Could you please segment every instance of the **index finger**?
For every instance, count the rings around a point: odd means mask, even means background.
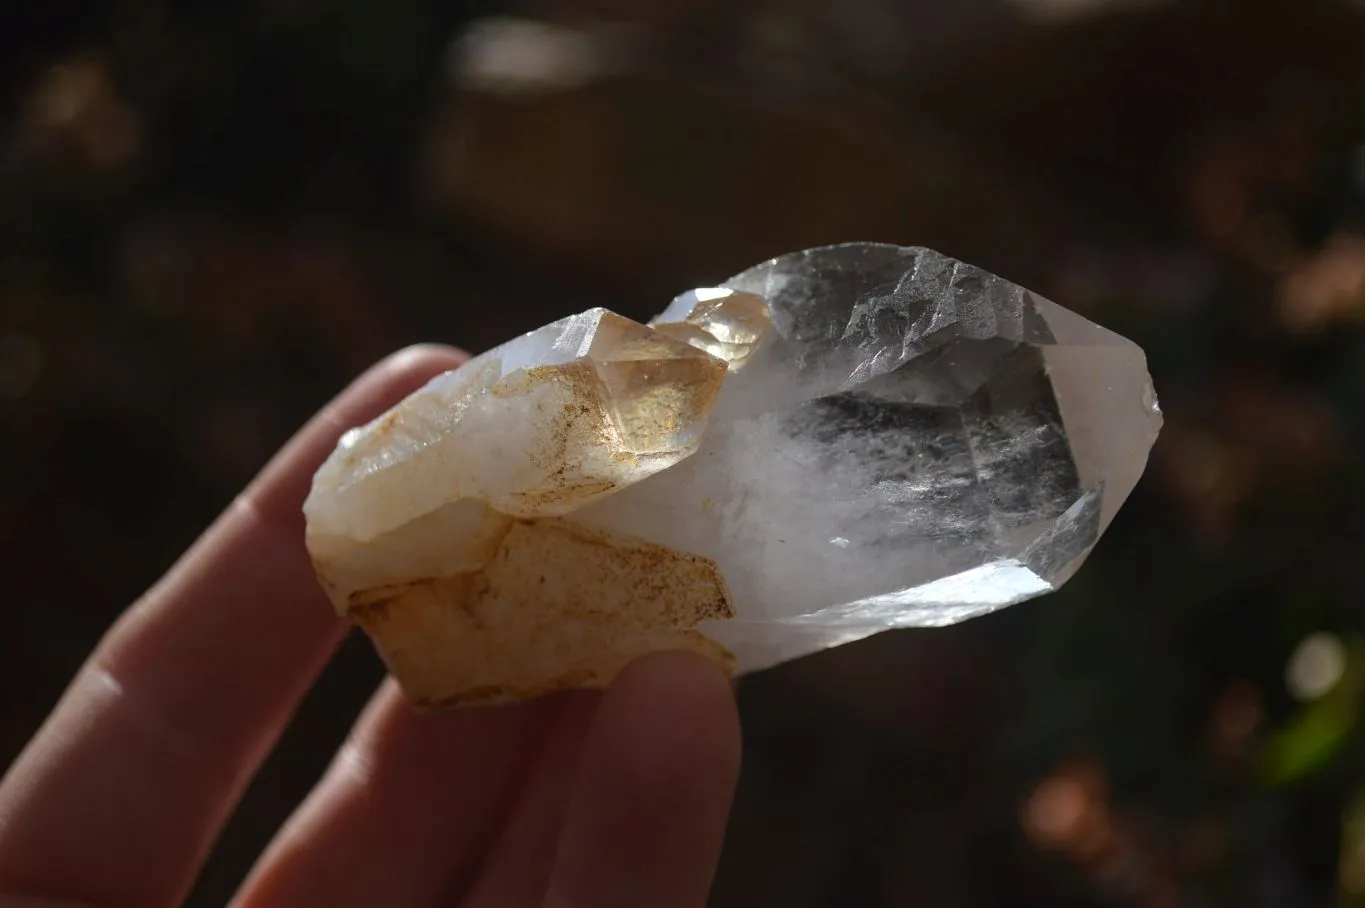
[[[46,723],[0,784],[0,891],[72,898],[103,904],[172,905],[185,895],[209,846],[245,786],[345,631],[318,585],[303,543],[302,503],[315,470],[345,429],[374,417],[436,374],[461,364],[464,355],[449,348],[420,347],[400,352],[369,371],[306,425],[159,583],[121,617],[86,663]]]

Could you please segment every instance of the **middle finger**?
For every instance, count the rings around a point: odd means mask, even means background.
[[[524,705],[469,709],[446,715],[420,715],[407,706],[392,681],[385,681],[322,780],[267,849],[238,895],[235,908],[271,908],[309,904],[336,906],[422,906],[440,904],[445,894],[474,872],[556,718],[566,701],[556,696]]]

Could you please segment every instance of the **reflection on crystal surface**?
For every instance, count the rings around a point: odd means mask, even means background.
[[[851,243],[799,252],[762,263],[718,287],[683,293],[648,327],[596,309],[518,338],[433,383],[347,441],[319,473],[308,507],[310,538],[321,578],[344,613],[364,599],[367,623],[399,680],[420,661],[425,699],[479,699],[460,690],[524,690],[527,676],[542,688],[604,683],[624,655],[699,631],[728,650],[737,670],[750,670],[894,627],[933,626],[957,622],[1055,589],[1075,571],[1141,475],[1161,421],[1141,350],[1128,341],[1002,279],[929,250]],[[545,598],[536,584],[490,593],[487,563],[513,525],[553,519],[609,546],[574,581],[583,601],[623,601],[613,552],[657,552],[663,563],[692,565],[717,581],[698,588],[696,608],[671,606],[655,631],[640,629],[595,664],[565,617],[563,646],[526,645],[549,663],[505,667],[505,677],[432,676],[441,654],[410,652],[416,637],[401,630],[402,601],[469,610],[475,601],[542,616],[525,622],[543,635]],[[401,577],[453,565],[457,575]],[[376,620],[375,602],[394,612]]]
[[[688,343],[726,362],[732,372],[745,364],[761,342],[771,331],[771,319],[766,301],[756,294],[724,288],[700,288],[681,295],[657,318],[651,322],[651,328]]]

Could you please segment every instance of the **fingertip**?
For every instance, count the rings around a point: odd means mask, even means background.
[[[462,349],[447,345],[432,343],[418,343],[400,349],[391,354],[379,363],[377,368],[391,375],[404,375],[413,374],[432,375],[457,367],[470,358],[470,354]]]
[[[687,908],[704,904],[714,873],[740,768],[741,751],[739,718],[727,676],[715,663],[693,654],[668,652],[641,658],[624,670],[607,690],[589,734],[546,905],[632,906],[646,904],[660,908]]]
[[[625,668],[609,688],[607,699],[613,711],[635,720],[622,723],[622,729],[636,729],[644,743],[653,742],[672,747],[682,746],[682,752],[715,764],[717,768],[732,767],[737,776],[741,749],[740,722],[730,678],[718,663],[697,654],[683,651],[665,651],[644,656]]]
[[[624,775],[643,774],[642,785],[675,785],[680,793],[690,791],[707,801],[728,803],[739,776],[742,745],[739,715],[729,677],[717,663],[694,653],[668,651],[645,656],[625,668],[607,692],[602,725],[603,734],[615,738],[621,765],[616,770]]]

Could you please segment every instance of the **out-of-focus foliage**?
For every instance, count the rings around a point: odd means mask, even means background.
[[[100,631],[171,560],[301,419],[366,362],[405,342],[435,338],[478,349],[590,303],[648,316],[677,290],[717,279],[769,255],[830,240],[875,239],[932,246],[1027,284],[1143,343],[1168,419],[1146,479],[1086,568],[1061,593],[955,629],[886,635],[751,678],[741,686],[748,763],[714,903],[740,905],[1365,905],[1365,612],[1365,6],[1350,0],[772,0],[499,4],[278,0],[239,4],[82,1],[0,13],[4,97],[0,149],[0,538],[8,607],[0,647],[0,755],[15,754]],[[344,651],[248,798],[195,896],[216,905],[328,756],[379,668],[361,642]]]

